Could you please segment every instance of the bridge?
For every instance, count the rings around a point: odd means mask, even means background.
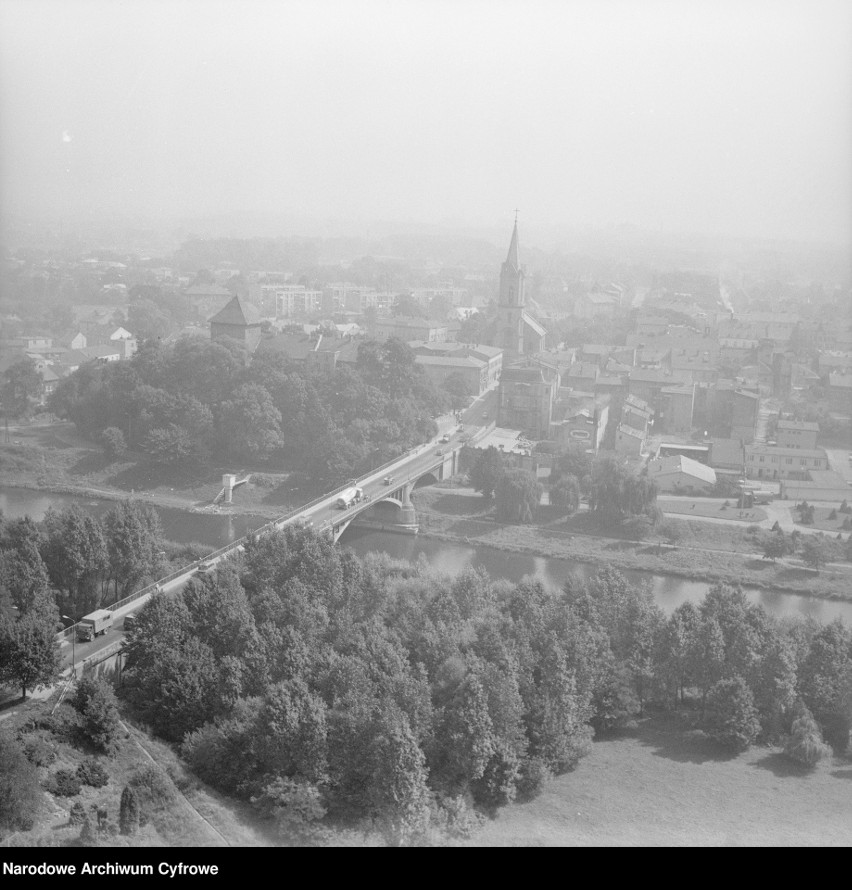
[[[411,494],[418,485],[431,484],[456,474],[459,469],[459,454],[468,441],[476,441],[488,428],[479,428],[473,436],[463,436],[460,428],[440,441],[420,445],[359,479],[354,480],[276,519],[203,558],[176,570],[119,601],[102,607],[113,612],[115,620],[140,607],[156,592],[176,590],[192,578],[202,566],[212,566],[234,554],[242,551],[248,538],[289,527],[308,527],[337,541],[348,526],[356,519],[372,527],[412,534],[419,530]],[[74,662],[74,646],[63,654],[63,664],[67,665],[71,674],[82,660],[84,668],[89,669],[116,655],[115,635],[108,634],[89,642],[75,644],[82,657]],[[337,504],[340,493],[351,487],[362,488],[364,497],[346,509],[340,509]],[[57,633],[58,640],[67,644],[76,634],[76,624]]]

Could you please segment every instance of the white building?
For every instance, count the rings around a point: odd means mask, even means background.
[[[656,458],[648,463],[648,477],[657,484],[659,491],[669,493],[693,494],[708,492],[716,485],[716,473],[712,468],[682,455],[677,455],[668,457]]]

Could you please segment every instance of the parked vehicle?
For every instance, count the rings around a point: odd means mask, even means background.
[[[93,612],[81,618],[78,624],[77,635],[79,641],[89,641],[100,635],[106,634],[112,626],[113,617],[111,612],[101,609]]]
[[[363,498],[363,489],[356,487],[351,487],[341,492],[337,499],[336,504],[339,509],[347,509],[352,506]]]

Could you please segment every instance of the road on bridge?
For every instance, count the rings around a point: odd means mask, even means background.
[[[448,428],[450,420],[443,424],[444,429],[428,443],[421,445],[396,461],[350,483],[361,488],[369,499],[357,504],[354,510],[341,510],[336,505],[340,488],[298,511],[292,512],[284,519],[269,523],[279,529],[292,525],[311,522],[316,530],[348,519],[377,503],[390,492],[394,491],[407,479],[421,475],[438,464],[448,451],[458,449],[466,438],[477,433],[481,426],[496,416],[496,392],[488,391],[474,401],[463,414],[461,428]],[[72,667],[72,656],[79,672],[81,662],[92,658],[124,638],[123,621],[125,616],[142,608],[151,593],[114,610],[114,625],[108,633],[89,642],[62,641],[62,670]],[[198,564],[187,567],[186,571],[159,586],[165,592],[172,592],[182,588],[197,572]],[[215,564],[233,554],[240,546],[236,541],[225,552],[201,561]],[[395,481],[389,485],[383,481],[390,475]],[[441,442],[442,434],[449,436],[449,442]]]

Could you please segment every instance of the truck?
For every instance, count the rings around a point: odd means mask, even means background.
[[[93,612],[81,618],[78,624],[77,633],[78,641],[84,642],[92,640],[99,635],[106,634],[112,626],[113,617],[111,611],[101,609]]]
[[[363,489],[356,487],[350,487],[341,492],[337,499],[336,504],[339,509],[347,509],[363,499]]]

